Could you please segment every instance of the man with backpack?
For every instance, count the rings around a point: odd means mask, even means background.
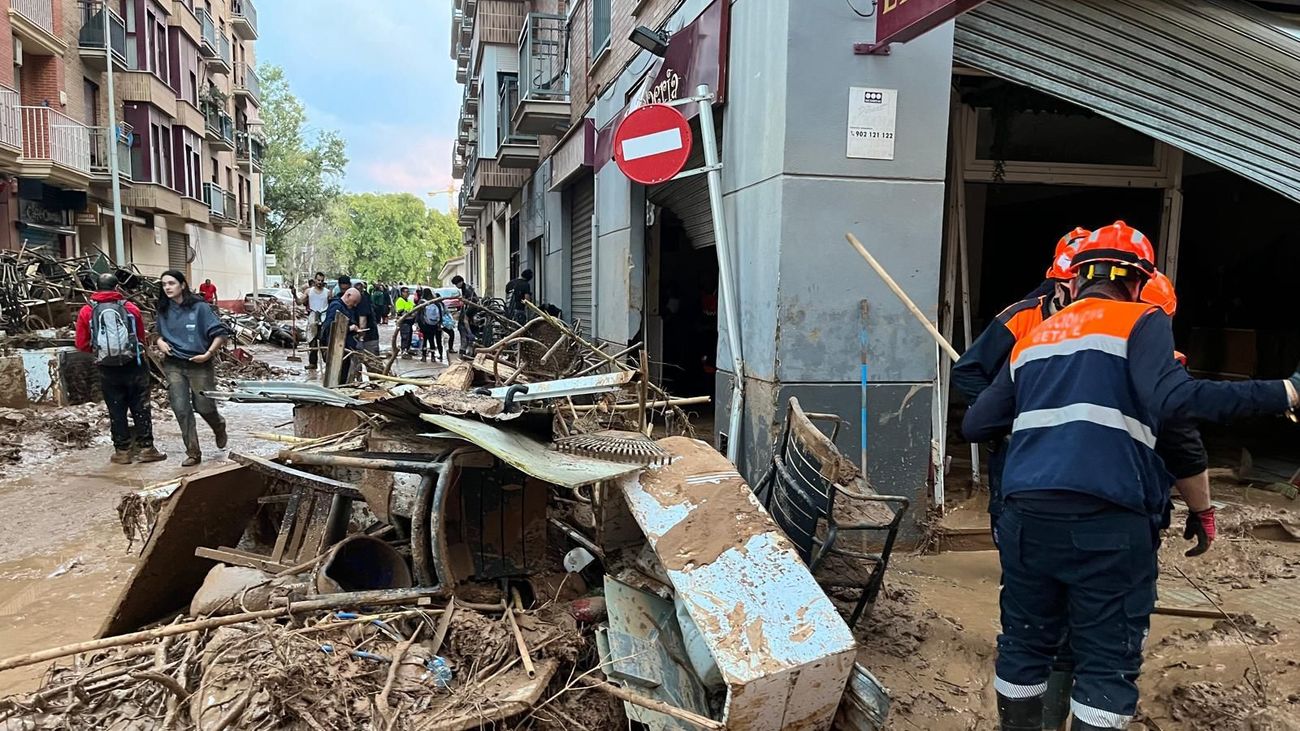
[[[150,375],[142,353],[145,331],[141,312],[135,304],[128,301],[117,291],[118,279],[109,272],[98,276],[96,292],[91,295],[92,302],[82,307],[77,317],[75,343],[79,350],[92,354],[99,371],[101,387],[110,418],[110,428],[115,451],[110,460],[116,464],[129,464],[133,462],[155,462],[165,460],[167,456],[154,447],[150,400]],[[134,434],[128,424],[128,413],[134,422]]]

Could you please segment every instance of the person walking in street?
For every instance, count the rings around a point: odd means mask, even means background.
[[[211,305],[217,302],[217,289],[210,279],[205,279],[204,283],[199,286],[199,292],[205,302]]]
[[[323,272],[317,272],[311,285],[305,288],[303,295],[307,305],[309,316],[308,325],[309,347],[307,370],[316,370],[318,366],[318,359],[321,342],[321,324],[331,299],[331,292],[325,285],[325,276]]]
[[[420,359],[423,363],[431,352],[435,363],[446,361],[442,340],[442,320],[447,311],[445,305],[439,300],[426,305],[417,315],[418,324],[423,345]],[[434,299],[432,290],[424,287],[421,291],[421,301],[428,302]]]
[[[413,310],[414,304],[408,287],[402,287],[399,291],[399,295],[395,301],[395,315],[398,319],[398,324],[400,335],[400,356],[406,359],[411,359],[412,333],[415,324],[412,317],[403,317]]]
[[[387,324],[389,314],[391,310],[391,303],[387,287],[382,284],[375,284],[370,294],[372,307],[376,321],[376,326],[383,324]]]
[[[1155,273],[1153,247],[1143,234],[1120,221],[1090,234],[1071,259],[1073,302],[1022,337],[1014,346],[1010,360],[968,410],[962,431],[971,441],[990,441],[1011,435],[1002,482],[1005,505],[997,527],[1002,573],[1001,620],[995,681],[1002,730],[1043,729],[1043,699],[1054,658],[1067,628],[1076,665],[1071,701],[1074,731],[1127,728],[1136,710],[1143,645],[1155,599],[1159,532],[1173,480],[1154,447],[1163,422],[1176,418],[1224,421],[1239,416],[1289,412],[1300,406],[1300,367],[1288,380],[1228,382],[1194,380],[1175,360],[1170,317],[1160,308],[1140,301],[1141,289]],[[1214,514],[1192,508],[1187,528],[1209,531]]]
[[[165,460],[167,455],[156,449],[153,435],[150,398],[150,374],[142,354],[145,332],[142,315],[138,307],[124,298],[117,289],[119,280],[112,273],[103,273],[97,278],[97,291],[91,295],[91,303],[83,306],[79,312],[75,326],[75,343],[78,350],[92,354],[100,376],[101,389],[109,415],[114,451],[110,461],[117,464],[129,464],[133,461],[154,462]]]
[[[506,291],[507,309],[507,316],[516,323],[523,324],[532,318],[525,302],[533,301],[532,281],[535,273],[530,269],[526,269],[521,272],[520,277],[510,281],[507,285]]]
[[[348,322],[343,351],[343,362],[340,372],[340,383],[347,383],[352,379],[352,375],[357,366],[357,359],[352,353],[359,350],[357,335],[359,327],[357,305],[362,299],[361,292],[349,287],[339,298],[332,301],[323,319],[321,340],[323,349],[328,353],[329,351],[334,322],[337,318],[343,318]]]
[[[457,322],[457,329],[461,337],[459,354],[467,357],[472,354],[475,338],[473,329],[471,309],[473,305],[478,303],[479,299],[475,289],[460,275],[456,275],[452,280],[453,285],[460,289],[461,295],[461,305],[460,312]]]
[[[336,299],[340,298],[343,292],[352,287],[352,282],[349,275],[339,275],[336,285],[332,289],[331,294],[332,298]]]
[[[187,455],[182,466],[192,466],[201,462],[202,454],[195,418],[196,412],[212,429],[217,449],[226,449],[228,438],[226,424],[215,403],[205,392],[216,390],[215,358],[230,335],[211,307],[201,306],[203,301],[190,290],[184,274],[177,270],[167,270],[160,276],[163,293],[157,304],[158,350],[164,355],[163,368],[166,375],[171,406],[180,428]]]

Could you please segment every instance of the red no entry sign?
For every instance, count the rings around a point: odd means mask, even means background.
[[[676,108],[658,104],[641,106],[633,111],[619,124],[614,136],[614,158],[620,170],[630,179],[645,185],[654,185],[670,179],[680,172],[689,156],[692,146],[692,135],[688,122]]]

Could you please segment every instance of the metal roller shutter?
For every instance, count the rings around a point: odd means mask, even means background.
[[[33,251],[49,256],[57,257],[61,255],[60,238],[59,234],[44,227],[30,226],[25,226],[19,233],[20,244],[28,251]]]
[[[1175,3],[1159,0],[994,0],[964,15],[957,21],[954,51],[955,61],[1071,102],[1254,181],[1296,201],[1300,201],[1300,145],[1296,145],[1295,120],[1300,118],[1300,38],[1283,30],[1281,17],[1237,0],[1191,0]]]
[[[186,234],[168,231],[168,256],[169,268],[179,270],[188,276],[189,272],[188,265],[191,259],[190,252],[189,238]]]
[[[707,175],[700,174],[647,188],[647,200],[672,212],[681,222],[693,247],[698,249],[715,245],[714,232],[708,194]],[[696,139],[692,152],[683,170],[691,170],[704,166],[703,144],[699,140],[698,121],[692,121],[692,130]]]
[[[583,332],[588,336],[592,335],[593,297],[593,247],[592,234],[595,199],[594,178],[587,176],[572,187],[572,200],[570,212],[571,252],[570,284],[571,296],[570,319],[581,319]]]

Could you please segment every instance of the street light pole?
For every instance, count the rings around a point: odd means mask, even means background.
[[[114,224],[114,254],[117,266],[123,266],[128,263],[125,249],[120,184],[120,174],[118,154],[118,139],[120,135],[117,119],[114,74],[114,65],[110,32],[108,0],[104,0],[101,4],[101,10],[107,72],[108,114],[109,128],[105,136],[107,145],[111,179],[111,190]]]

